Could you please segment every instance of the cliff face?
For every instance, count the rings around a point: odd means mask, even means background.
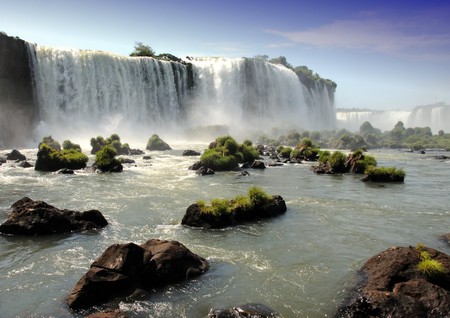
[[[10,148],[24,146],[27,140],[31,135],[31,131],[36,113],[32,83],[29,53],[26,42],[18,38],[10,37],[5,34],[0,32],[0,148]]]

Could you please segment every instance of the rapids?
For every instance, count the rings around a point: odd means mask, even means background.
[[[100,209],[111,225],[97,232],[41,237],[0,237],[1,317],[81,317],[87,312],[71,313],[63,300],[92,263],[110,244],[131,242],[142,243],[151,238],[177,240],[209,261],[212,269],[196,279],[152,292],[145,296],[113,303],[132,317],[205,317],[211,307],[232,306],[249,302],[262,303],[278,311],[285,317],[331,317],[346,294],[346,290],[354,281],[358,269],[371,256],[394,245],[406,246],[421,243],[450,254],[450,247],[439,240],[440,235],[448,232],[449,202],[447,185],[450,178],[450,161],[436,161],[425,155],[395,151],[371,151],[380,166],[394,166],[405,170],[406,178],[403,184],[376,184],[360,182],[357,175],[316,175],[309,170],[309,163],[287,165],[259,170],[249,170],[250,177],[239,177],[236,172],[224,172],[202,178],[186,168],[199,158],[180,156],[184,149],[204,150],[207,144],[170,144],[175,150],[164,152],[146,152],[153,157],[147,161],[136,155],[136,164],[127,165],[121,174],[94,174],[78,170],[75,175],[36,172],[32,169],[23,169],[10,162],[0,166],[0,222],[5,221],[10,205],[24,196],[45,201],[57,207],[79,210]],[[271,194],[279,194],[286,200],[288,211],[280,217],[217,231],[209,231],[184,227],[179,224],[187,206],[196,201],[214,198],[231,198],[245,193],[251,185],[259,186]],[[36,148],[23,151],[32,162],[36,157]]]

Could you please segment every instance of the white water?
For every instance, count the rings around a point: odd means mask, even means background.
[[[334,117],[334,108],[328,96],[328,91],[324,88],[313,96],[299,80],[296,74],[283,66],[267,63],[262,61],[245,58],[226,59],[222,58],[199,58],[193,60],[195,89],[193,94],[195,106],[191,110],[191,122],[200,120],[204,124],[212,123],[230,126],[232,130],[238,130],[242,127],[255,130],[269,129],[277,127],[315,129],[330,128],[324,118]],[[307,100],[314,103],[313,107],[308,106]]]
[[[182,112],[182,104],[187,84],[186,65],[148,58],[131,58],[102,52],[75,50],[63,50],[37,46],[35,64],[35,84],[41,122],[37,130],[38,138],[48,134],[65,139],[74,136],[87,138],[101,134],[109,135],[115,132],[130,138],[143,130],[167,128],[171,125],[175,125]]]
[[[440,129],[446,132],[450,132],[450,105],[438,104],[436,105],[424,106],[420,106],[408,111],[338,111],[336,114],[338,126],[341,128],[345,128],[351,131],[358,131],[362,123],[368,121],[375,127],[385,131],[393,129],[395,125],[398,121],[402,121],[407,128],[422,127],[430,127],[434,135],[437,134]]]
[[[188,67],[182,63],[163,61],[145,57],[133,58],[94,51],[56,49],[40,46],[30,46],[35,52],[33,60],[36,93],[38,102],[40,122],[36,130],[36,141],[49,134],[58,140],[70,139],[76,142],[100,135],[108,136],[115,132],[125,139],[133,141],[140,138],[142,143],[153,133],[171,134],[179,139],[176,133],[195,126],[226,125],[232,133],[254,131],[265,131],[274,127],[317,130],[334,125],[335,109],[326,88],[316,88],[321,91],[308,91],[293,72],[285,67],[247,58],[232,59],[218,58],[208,58],[189,60],[193,65],[193,89],[188,89]]]

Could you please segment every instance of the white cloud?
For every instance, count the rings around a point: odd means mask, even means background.
[[[406,27],[404,21],[397,23],[372,18],[365,20],[354,20],[338,21],[315,28],[299,31],[288,32],[277,30],[267,30],[267,32],[277,35],[289,41],[270,46],[283,46],[300,44],[304,44],[319,47],[329,47],[351,49],[374,51],[389,54],[405,56],[423,59],[441,59],[450,60],[450,33],[448,29],[438,29],[431,33],[430,30],[421,30],[420,25],[410,26]]]

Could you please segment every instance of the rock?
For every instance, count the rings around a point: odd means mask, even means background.
[[[34,166],[32,165],[27,161],[22,161],[19,163],[19,167],[25,168],[29,168]]]
[[[11,151],[13,152],[7,154],[6,156],[6,160],[18,161],[22,161],[26,160],[26,156],[20,153],[18,150],[15,149]]]
[[[212,229],[223,228],[239,224],[264,218],[274,217],[286,212],[287,208],[284,199],[278,195],[274,195],[269,202],[262,204],[256,205],[250,210],[242,211],[238,208],[227,213],[216,214],[210,213],[203,213],[200,206],[196,203],[190,205],[187,209],[181,223],[184,225],[195,227],[212,228]]]
[[[354,289],[349,297],[339,309],[336,317],[393,317],[450,317],[450,256],[436,250],[429,248],[397,247],[393,247],[376,255],[368,260],[362,267],[359,274],[360,281]],[[439,261],[444,269],[443,273],[433,276],[425,274],[418,270],[418,265],[421,259],[421,254],[425,251],[430,258]]]
[[[67,298],[67,303],[71,309],[85,308],[106,302],[114,298],[132,295],[135,290],[141,289],[150,291],[156,287],[161,287],[166,285],[183,281],[199,275],[208,270],[209,266],[205,259],[193,253],[182,244],[178,242],[153,239],[139,246],[133,243],[111,245],[99,258],[92,263],[89,270],[77,283]]]
[[[2,163],[6,163],[6,158],[2,156],[0,156],[0,166]]]
[[[266,167],[264,161],[260,160],[255,160],[252,162],[247,162],[243,164],[242,164],[241,168],[244,169],[252,168],[255,169],[265,169]]]
[[[55,172],[58,174],[74,174],[74,170],[66,168],[62,168],[64,169],[61,169]]]
[[[197,156],[201,155],[200,153],[194,150],[184,150],[182,154],[182,156]]]
[[[211,175],[215,174],[214,170],[213,170],[209,168],[207,168],[203,166],[200,167],[200,168],[196,170],[196,174],[204,176],[202,175]]]
[[[198,161],[196,162],[187,169],[191,170],[199,170],[202,166],[201,161]]]
[[[148,160],[152,159],[151,156],[147,155],[145,156],[143,156],[143,160]]]
[[[129,158],[119,157],[118,159],[121,164],[131,164],[135,163],[135,160]]]
[[[270,308],[262,304],[257,304],[249,303],[251,304],[246,304],[235,307],[229,308],[225,308],[211,309],[207,317],[210,318],[245,318],[249,317],[254,318],[281,318],[281,315]]]
[[[129,149],[128,151],[128,155],[133,155],[131,156],[137,155],[141,155],[145,154],[145,152],[139,149]]]
[[[42,201],[34,201],[27,197],[25,197],[11,205],[11,210],[6,221],[0,225],[0,233],[8,235],[37,235],[58,234],[83,231],[98,228],[105,227],[108,223],[101,213],[96,210],[92,210],[81,212],[66,210],[60,210]]]
[[[333,168],[329,162],[324,162],[326,163],[320,163],[317,165],[310,166],[310,170],[317,174],[334,174]]]
[[[245,171],[241,171],[238,175],[239,176],[250,176],[250,173],[249,172],[244,170]]]
[[[147,150],[160,151],[172,150],[172,148],[156,134],[153,134],[149,139],[146,148]]]

